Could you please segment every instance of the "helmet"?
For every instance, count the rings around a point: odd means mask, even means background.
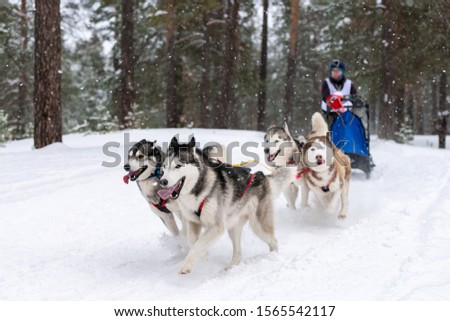
[[[331,78],[331,73],[333,69],[340,69],[342,73],[342,76],[344,76],[345,70],[345,64],[340,60],[334,60],[330,63],[329,68],[329,74]]]

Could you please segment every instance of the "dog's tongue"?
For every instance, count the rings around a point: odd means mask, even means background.
[[[157,192],[160,197],[164,200],[165,200],[169,199],[175,189],[177,185],[178,184],[173,185],[173,186],[161,189]]]
[[[131,176],[135,176],[137,174],[142,170],[140,169],[137,170],[132,172],[130,172],[123,177],[123,180],[125,184],[128,184]]]

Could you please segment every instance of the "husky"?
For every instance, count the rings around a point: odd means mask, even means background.
[[[319,112],[315,112],[312,117],[312,132],[307,136],[306,141],[302,148],[302,166],[299,170],[297,177],[303,177],[307,185],[321,203],[325,208],[327,213],[332,214],[337,211],[339,200],[341,201],[341,207],[337,218],[342,219],[346,218],[348,207],[348,195],[351,172],[350,162],[347,156],[334,146],[330,139],[328,128],[327,124]]]
[[[184,261],[179,273],[184,274],[190,273],[198,259],[205,256],[210,246],[227,230],[233,246],[233,253],[231,262],[224,268],[228,269],[241,262],[241,239],[242,229],[248,220],[256,235],[268,245],[270,251],[278,251],[278,244],[274,234],[274,215],[272,203],[271,188],[268,180],[262,172],[252,174],[248,168],[240,167],[233,167],[225,163],[211,161],[208,154],[195,147],[195,137],[191,138],[190,142],[186,144],[180,144],[175,136],[171,141],[167,158],[163,166],[164,173],[160,182],[163,188],[157,192],[163,200],[175,201],[179,206],[181,215],[187,220],[188,242],[191,247]],[[200,228],[204,228],[204,232],[200,235]]]
[[[296,180],[297,168],[300,161],[300,151],[304,143],[305,139],[303,136],[293,137],[290,133],[287,123],[285,123],[283,127],[278,127],[274,125],[270,126],[267,130],[264,137],[265,147],[264,152],[268,163],[275,166],[275,173],[282,171],[285,173],[283,183],[278,189],[274,189],[274,192],[283,193],[287,201],[289,208],[295,209],[295,205],[298,195],[298,186],[300,186],[302,192],[301,203],[301,207],[304,208],[308,207],[308,202],[309,190],[304,180]],[[278,195],[274,193],[274,197],[278,197]],[[285,168],[290,168],[287,172]]]
[[[150,205],[151,210],[160,218],[172,235],[177,236],[180,232],[172,212],[179,213],[177,205],[173,202],[162,200],[157,193],[160,188],[159,180],[162,174],[161,169],[161,165],[164,158],[164,154],[159,146],[154,142],[143,139],[131,147],[128,152],[128,162],[123,166],[127,174],[122,178],[127,185],[130,180],[136,182],[142,195]]]

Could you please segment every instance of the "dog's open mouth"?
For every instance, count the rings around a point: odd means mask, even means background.
[[[269,154],[267,157],[267,159],[269,162],[273,162],[275,159],[279,154],[281,150],[278,150],[277,152],[273,154]]]
[[[185,177],[182,177],[181,179],[177,181],[177,183],[169,187],[166,187],[161,189],[157,192],[160,197],[164,200],[166,200],[170,198],[174,199],[178,198],[183,187],[185,181]]]
[[[135,171],[131,171],[123,177],[123,179],[124,183],[128,184],[129,180],[134,181],[149,167],[146,165],[142,167]]]
[[[323,160],[322,156],[317,156],[316,158],[316,162],[317,166],[319,166],[325,163],[324,158]]]

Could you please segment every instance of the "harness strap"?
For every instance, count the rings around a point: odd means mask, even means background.
[[[329,190],[331,183],[336,179],[336,175],[335,173],[327,185],[323,186],[316,186],[319,187],[325,193],[330,191],[330,188]],[[303,174],[308,173],[313,171],[310,169],[305,169],[297,173],[296,178],[296,179],[300,179],[301,178]],[[312,181],[309,182],[312,183],[314,185]]]
[[[241,200],[242,198],[245,194],[249,188],[252,183],[254,179],[255,175],[253,172],[250,177],[243,193],[240,198]]]
[[[310,169],[305,169],[297,173],[296,178],[296,179],[300,179],[301,178],[303,174],[308,173],[313,171]]]
[[[198,217],[200,217],[204,204],[207,198],[208,197],[205,197],[200,204],[198,210],[194,212]]]
[[[242,194],[240,198],[241,200],[242,198],[248,190],[254,179],[255,175],[256,174],[252,173],[247,183],[243,193]],[[200,216],[202,211],[205,203],[207,199],[208,196],[206,196],[202,201],[199,206],[199,208],[194,212],[199,218]]]
[[[169,214],[167,213],[171,213],[169,209],[167,209],[166,205],[165,207],[166,201],[167,200],[162,200],[162,198],[159,204],[158,204],[151,202],[150,203],[151,205],[160,211]]]

